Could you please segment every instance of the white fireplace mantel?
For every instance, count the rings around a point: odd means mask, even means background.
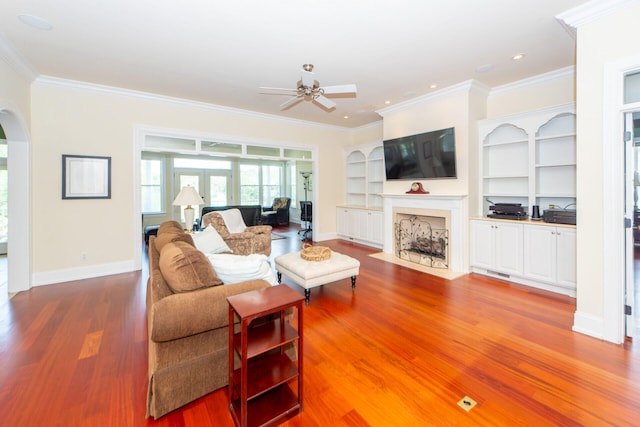
[[[450,211],[449,237],[450,257],[450,270],[457,273],[468,273],[468,244],[467,221],[468,217],[467,210],[467,195],[442,195],[420,194],[381,194],[383,201],[384,240],[383,251],[387,254],[394,254],[394,222],[393,213],[394,209],[403,208]]]

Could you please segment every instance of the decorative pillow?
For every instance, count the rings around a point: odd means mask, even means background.
[[[207,257],[217,274],[224,284],[230,284],[242,282],[250,280],[261,279],[265,280],[273,286],[277,285],[277,281],[273,272],[266,260],[268,258],[263,254],[253,254],[245,256],[229,254],[207,254]]]
[[[159,261],[159,267],[162,274],[170,289],[175,293],[192,291],[203,288],[222,284],[222,282],[217,276],[211,264],[203,253],[184,241],[168,242],[164,247],[160,254]]]
[[[228,252],[233,252],[228,246],[215,228],[211,225],[208,225],[202,232],[194,234],[192,237],[196,248],[205,253],[205,254],[209,253],[214,254]]]
[[[235,208],[233,209],[225,210],[219,212],[223,219],[227,228],[231,234],[240,233],[244,232],[247,227],[244,221],[241,213],[239,209]]]
[[[284,205],[283,200],[279,198],[275,198],[273,204],[272,208],[273,210],[277,210]]]

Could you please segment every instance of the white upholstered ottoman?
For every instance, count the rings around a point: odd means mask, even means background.
[[[309,302],[311,288],[347,278],[351,278],[352,288],[355,288],[356,277],[359,273],[360,262],[356,259],[343,254],[332,252],[331,257],[323,261],[308,261],[300,257],[300,252],[295,252],[276,257],[274,261],[278,282],[281,282],[281,278],[283,274],[305,289],[306,302]]]

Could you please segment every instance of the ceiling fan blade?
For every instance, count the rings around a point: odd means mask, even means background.
[[[313,87],[314,85],[314,73],[309,71],[302,70],[301,75],[302,84],[307,87]]]
[[[357,89],[355,84],[348,84],[346,85],[341,85],[327,86],[322,88],[324,92],[325,95],[330,94],[354,93],[356,93]]]
[[[264,90],[273,90],[282,91],[295,92],[298,90],[296,89],[288,88],[270,87],[259,87],[259,89]]]
[[[331,109],[335,107],[336,103],[325,97],[321,95],[315,98],[314,99],[314,100],[327,109]]]
[[[295,104],[303,100],[304,98],[301,96],[294,96],[286,101],[282,104],[280,106],[281,109],[284,109],[294,105]]]

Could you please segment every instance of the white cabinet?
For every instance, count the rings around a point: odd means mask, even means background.
[[[524,267],[524,275],[534,279],[572,288],[576,287],[576,234],[574,228],[564,227],[527,225],[524,229],[525,256]]]
[[[338,235],[357,242],[376,247],[382,247],[384,238],[383,225],[383,212],[380,210],[349,207],[337,207],[337,229]]]
[[[515,221],[478,218],[470,221],[471,241],[471,271],[571,296],[575,296],[576,282],[576,234],[574,226],[566,226],[530,221]]]
[[[572,103],[555,107],[503,117],[484,120],[479,123],[480,139],[482,198],[476,214],[486,215],[489,211],[489,206],[494,203],[520,203],[528,208],[528,214],[531,214],[531,206],[538,205],[542,211],[552,206],[566,208],[575,204],[576,200],[575,178],[576,172],[576,154],[575,108]]]
[[[382,201],[383,184],[385,179],[384,170],[384,154],[382,142],[360,146],[350,147],[345,154],[346,161],[345,166],[346,185],[345,206],[337,207],[337,235],[364,244],[381,248],[384,243]]]
[[[471,223],[472,242],[471,259],[473,265],[504,274],[522,274],[523,270],[523,260],[522,225],[517,223],[512,223],[492,221],[473,220]]]

